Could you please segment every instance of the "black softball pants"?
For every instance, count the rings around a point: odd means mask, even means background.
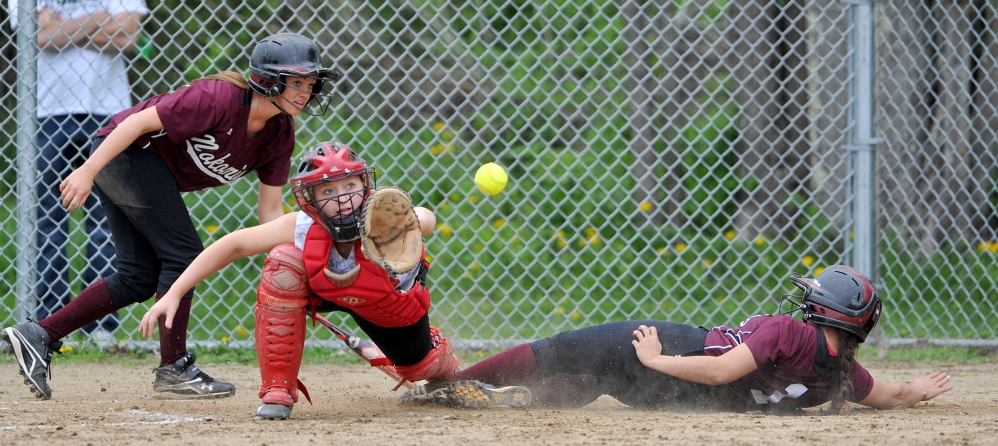
[[[160,155],[132,145],[109,162],[96,177],[94,191],[99,198],[108,220],[117,255],[117,269],[106,281],[113,302],[118,309],[147,299],[157,292],[165,293],[187,267],[203,250],[203,244],[195,228],[172,173]],[[104,138],[98,138],[92,147],[97,147]],[[183,297],[192,298],[192,289]]]
[[[603,324],[562,333],[530,343],[536,358],[541,377],[547,377],[559,373],[584,375],[591,392],[612,396],[623,403],[634,407],[657,408],[683,406],[709,400],[711,390],[708,386],[679,379],[646,367],[640,362],[631,341],[635,339],[633,333],[639,325],[655,326],[662,346],[662,354],[686,356],[703,355],[704,342],[708,331],[703,328],[663,321],[639,320]]]

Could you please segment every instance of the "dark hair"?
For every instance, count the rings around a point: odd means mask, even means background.
[[[844,330],[835,328],[839,333],[837,357],[837,379],[833,382],[829,391],[830,404],[827,410],[827,414],[839,414],[845,402],[854,395],[853,377],[855,352],[862,341],[858,336]]]

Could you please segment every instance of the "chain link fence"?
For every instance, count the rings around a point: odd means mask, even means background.
[[[298,32],[319,41],[325,62],[344,72],[332,110],[324,116],[298,118],[298,151],[325,139],[346,142],[378,168],[379,183],[400,186],[438,215],[438,227],[426,240],[430,258],[431,322],[462,346],[505,344],[608,321],[651,318],[708,326],[737,322],[754,313],[779,311],[779,296],[796,291],[787,279],[791,271],[813,276],[830,263],[852,263],[875,279],[887,302],[877,339],[898,344],[922,338],[941,343],[995,344],[998,339],[998,205],[995,90],[995,2],[988,0],[929,1],[623,0],[509,0],[439,1],[208,0],[148,2],[140,43],[126,58],[134,101],[169,91],[199,77],[223,70],[246,72],[253,43],[275,32]],[[0,323],[6,326],[37,314],[36,159],[31,40],[23,41],[4,16],[0,128],[3,255],[0,259]],[[262,256],[239,261],[197,287],[190,338],[201,345],[251,345],[255,296]],[[185,196],[206,244],[255,221],[255,178]],[[69,214],[69,295],[85,286],[87,232],[82,211]],[[502,193],[490,197],[476,190],[472,178],[477,167],[491,160],[507,168],[511,181]],[[134,329],[149,304],[121,310],[115,338],[126,346],[145,345]],[[328,333],[312,330],[310,343],[331,342]],[[331,321],[356,329],[350,321],[334,314]]]

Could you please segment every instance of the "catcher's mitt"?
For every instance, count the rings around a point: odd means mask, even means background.
[[[385,269],[392,276],[410,271],[420,263],[423,246],[420,225],[409,195],[397,187],[382,187],[373,191],[365,204],[360,232],[363,252],[368,259]]]

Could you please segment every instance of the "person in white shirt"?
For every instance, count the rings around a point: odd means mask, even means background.
[[[39,121],[36,192],[38,199],[36,245],[38,251],[36,292],[40,302],[35,318],[40,320],[67,304],[72,296],[67,252],[69,213],[60,203],[59,184],[70,171],[86,159],[94,133],[115,113],[133,105],[124,54],[135,49],[140,31],[142,17],[149,13],[144,0],[39,0],[37,4],[37,42],[40,49],[37,66],[37,117]],[[88,236],[85,246],[87,261],[81,277],[86,285],[110,273],[115,254],[105,214],[92,196],[86,203],[84,223]],[[115,338],[110,332],[118,327],[115,313],[83,328],[100,347],[112,346]],[[17,26],[19,0],[8,0],[12,28]]]

